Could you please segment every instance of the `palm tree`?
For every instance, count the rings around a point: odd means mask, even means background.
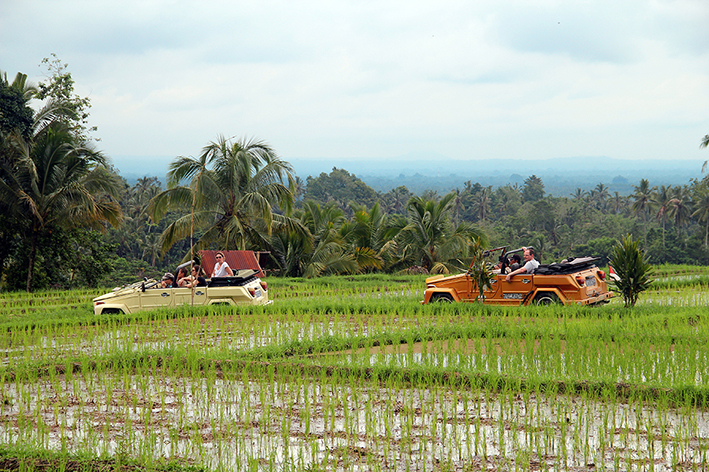
[[[674,191],[673,197],[670,201],[670,208],[669,215],[672,219],[677,229],[678,236],[680,236],[682,227],[690,220],[692,211],[691,210],[691,206],[692,204],[688,190],[686,186],[681,187],[677,186]]]
[[[473,200],[473,205],[476,210],[477,215],[482,222],[484,222],[490,211],[490,198],[492,191],[492,186],[482,188],[474,197]]]
[[[471,244],[476,240],[484,236],[468,222],[464,222],[454,229],[450,222],[449,215],[456,194],[451,192],[437,202],[433,200],[426,200],[420,197],[414,197],[409,201],[407,223],[398,234],[398,244],[401,251],[403,264],[420,265],[430,272],[448,272],[456,266],[456,259],[466,257]]]
[[[301,255],[303,269],[302,276],[313,277],[326,274],[358,273],[360,269],[354,254],[348,250],[346,239],[340,230],[345,222],[344,212],[335,201],[330,201],[323,206],[311,201],[304,203],[304,213],[300,220],[302,224],[312,236],[312,253],[306,253]]]
[[[705,223],[705,247],[709,249],[709,189],[705,184],[700,189],[695,200],[695,206],[696,210],[690,215],[698,218],[698,221]]]
[[[634,194],[632,196],[635,200],[632,206],[632,210],[636,215],[639,214],[643,216],[644,240],[644,246],[647,246],[647,216],[655,202],[654,195],[655,187],[650,188],[648,179],[641,179],[639,186],[634,186],[635,190]]]
[[[655,217],[662,223],[662,232],[663,236],[662,243],[665,248],[665,228],[668,215],[670,208],[672,198],[671,194],[672,186],[668,187],[663,184],[656,193],[655,199],[658,206],[658,210]]]
[[[612,201],[613,211],[616,214],[620,214],[622,209],[624,208],[626,202],[626,198],[620,195],[619,191],[615,191],[613,195]]]
[[[106,170],[107,159],[87,143],[77,143],[77,138],[69,126],[60,122],[53,122],[40,129],[31,142],[27,142],[17,135],[13,138],[13,148],[16,152],[12,162],[3,162],[0,168],[0,200],[10,212],[25,220],[29,243],[26,290],[31,291],[38,244],[41,238],[55,226],[65,228],[90,227],[103,230],[105,221],[117,226],[121,219],[120,207],[116,202],[103,196],[117,196],[119,185],[117,178]]]
[[[598,204],[598,209],[603,210],[606,204],[606,200],[609,196],[609,192],[608,187],[602,183],[598,183],[594,190],[595,192],[594,196]]]
[[[274,204],[289,213],[293,203],[294,174],[290,164],[280,159],[268,144],[255,140],[230,140],[220,135],[217,140],[206,145],[198,158],[180,156],[170,164],[168,175],[168,189],[155,196],[150,202],[148,212],[156,223],[171,209],[191,210],[190,214],[180,217],[166,228],[162,235],[162,249],[165,253],[173,244],[192,234],[195,227],[202,229],[204,233],[195,244],[193,251],[215,243],[224,249],[254,249],[268,246],[267,238],[275,226],[284,225],[291,227],[298,224],[290,218],[274,212]],[[184,182],[189,186],[179,185]]]
[[[700,148],[707,148],[709,145],[709,134],[708,134],[703,137],[701,142],[700,144]],[[706,169],[707,165],[709,161],[705,161],[702,167],[702,171],[703,173]]]
[[[461,212],[465,209],[463,201],[465,194],[456,188],[454,191],[455,193],[455,197],[453,209],[454,213],[454,225],[458,225],[460,221],[460,216]]]
[[[362,269],[380,269],[394,263],[397,255],[396,237],[400,228],[389,223],[390,219],[377,202],[369,209],[361,205],[352,204],[353,218],[342,226],[341,232],[350,244],[359,264]]]
[[[578,202],[582,201],[588,196],[588,192],[583,190],[582,189],[577,187],[575,191],[571,194],[572,198]]]

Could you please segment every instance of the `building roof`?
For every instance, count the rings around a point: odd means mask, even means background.
[[[261,268],[255,253],[251,251],[225,250],[224,251],[212,250],[199,250],[199,256],[204,270],[210,277],[216,263],[216,254],[219,252],[223,253],[226,262],[233,271],[245,269],[251,269],[257,271],[257,276],[261,278],[265,278],[265,274]]]

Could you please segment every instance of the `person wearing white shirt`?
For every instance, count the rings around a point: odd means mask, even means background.
[[[233,272],[226,261],[225,261],[223,253],[219,252],[215,256],[217,261],[215,265],[213,270],[212,277],[218,277],[233,276]]]
[[[530,247],[524,249],[524,255],[525,265],[510,273],[506,277],[506,281],[509,282],[514,275],[526,273],[527,274],[533,274],[540,264],[535,260],[534,255],[534,249]]]

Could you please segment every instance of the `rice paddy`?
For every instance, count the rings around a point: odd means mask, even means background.
[[[709,288],[691,278],[662,286],[641,297],[642,304],[627,312],[617,300],[604,307],[534,307],[500,308],[468,304],[422,306],[423,278],[351,277],[313,281],[269,279],[269,293],[276,303],[266,307],[198,308],[93,317],[89,292],[27,298],[44,309],[29,311],[17,294],[0,325],[0,457],[30,469],[41,457],[62,470],[176,470],[353,470],[706,470],[709,463],[709,324],[705,310]]]

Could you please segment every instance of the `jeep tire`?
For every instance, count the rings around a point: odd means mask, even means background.
[[[452,296],[450,294],[444,293],[434,293],[431,298],[431,302],[436,303],[451,303],[454,301]]]
[[[539,306],[558,305],[562,304],[558,296],[553,292],[538,292],[535,296],[532,302],[535,305]]]

